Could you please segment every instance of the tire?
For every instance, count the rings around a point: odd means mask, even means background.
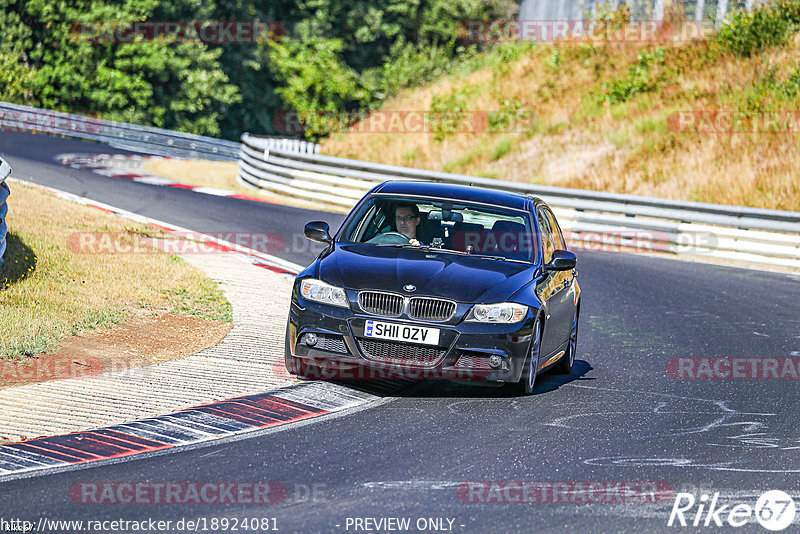
[[[514,394],[521,396],[526,396],[531,395],[534,391],[535,383],[539,362],[539,356],[542,331],[540,318],[537,317],[532,330],[534,338],[532,339],[530,352],[526,360],[519,382],[508,384],[508,389]]]
[[[577,349],[578,327],[580,311],[580,307],[578,305],[574,318],[568,343],[567,349],[564,355],[554,367],[554,372],[558,374],[570,374],[574,363]]]
[[[289,323],[287,322],[285,333],[285,366],[288,373],[297,375],[298,359],[293,357],[291,354],[289,343]]]
[[[307,361],[300,358],[296,358],[292,356],[288,352],[285,356],[285,363],[287,371],[291,374],[296,375],[298,379],[305,380],[316,380],[321,378],[321,369],[316,365],[308,363]]]
[[[321,373],[321,369],[317,366],[309,363],[302,359],[294,358],[297,363],[297,377],[302,380],[317,380],[322,378]]]
[[[285,339],[285,366],[288,373],[296,375],[300,379],[311,380],[320,378],[320,370],[318,366],[308,363],[303,359],[292,356],[289,345],[289,324],[287,324]]]

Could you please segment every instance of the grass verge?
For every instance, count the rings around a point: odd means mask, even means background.
[[[462,114],[466,125],[474,114],[487,117],[482,128],[461,128],[429,128],[428,132],[369,131],[370,124],[383,124],[369,116],[347,132],[335,134],[321,143],[323,154],[516,181],[676,199],[789,210],[800,210],[800,181],[796,178],[800,162],[800,35],[800,1],[778,0],[751,13],[735,14],[719,34],[692,41],[640,43],[589,42],[544,44],[514,43],[497,46],[478,69],[453,73],[421,88],[407,90],[390,99],[374,115],[413,110],[433,115],[448,111],[451,119]]]
[[[0,270],[0,359],[20,359],[55,349],[61,339],[85,329],[93,329],[122,322],[133,313],[157,315],[168,313],[231,322],[231,307],[215,282],[177,256],[160,253],[136,254],[114,254],[80,253],[71,245],[82,232],[111,232],[130,235],[130,239],[166,237],[160,230],[128,222],[111,214],[60,199],[44,191],[15,182],[11,184],[8,219],[9,233],[5,262]]]

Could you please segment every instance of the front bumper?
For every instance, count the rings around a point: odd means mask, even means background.
[[[380,317],[353,311],[349,308],[341,308],[304,301],[300,303],[295,299],[291,305],[287,329],[286,348],[287,363],[292,357],[312,366],[311,378],[344,379],[379,379],[396,378],[478,380],[492,382],[517,382],[521,375],[530,346],[533,317],[531,310],[522,322],[514,324],[492,324],[457,322],[442,323]],[[366,338],[364,334],[365,323],[369,319],[389,323],[440,329],[439,343],[436,347]],[[305,336],[312,333],[317,337],[317,343],[311,346]],[[500,366],[491,366],[490,356],[499,356]]]

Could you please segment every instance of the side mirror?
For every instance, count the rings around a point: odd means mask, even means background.
[[[543,267],[545,271],[565,271],[575,269],[577,262],[577,258],[574,253],[564,250],[556,250],[553,254],[552,261]]]
[[[463,215],[460,213],[446,212],[442,210],[433,210],[428,213],[427,220],[438,221],[463,222]]]
[[[329,226],[326,222],[320,221],[316,221],[307,223],[304,228],[304,233],[305,237],[313,241],[329,244],[334,241],[329,232]]]

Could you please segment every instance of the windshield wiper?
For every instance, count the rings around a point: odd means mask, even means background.
[[[528,261],[503,257],[487,255],[476,254],[463,251],[454,250],[434,247],[426,245],[396,244],[382,244],[381,246],[417,249],[428,251],[439,252],[479,258],[484,258],[499,261],[506,261],[518,263],[529,263]]]
[[[427,245],[396,244],[378,244],[378,246],[401,248],[406,248],[422,250],[427,251],[448,253],[449,254],[465,255],[474,256],[466,252],[447,249],[434,247]]]
[[[505,261],[519,263],[529,263],[528,261],[503,257],[498,256],[484,255],[469,254],[470,256],[482,258],[491,259],[499,261]]]

